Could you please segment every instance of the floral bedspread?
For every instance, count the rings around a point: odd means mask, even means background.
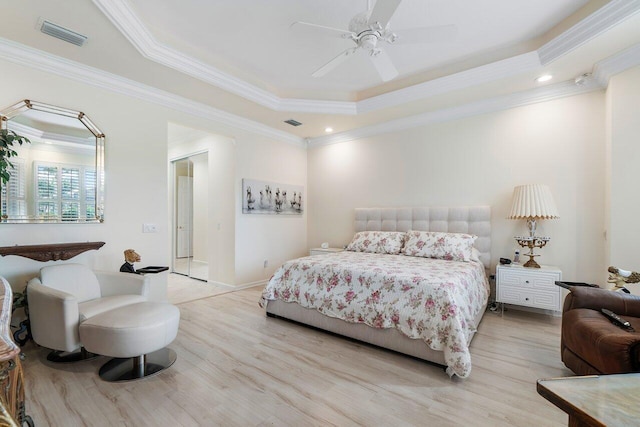
[[[326,315],[354,323],[364,323],[375,328],[395,328],[409,338],[423,340],[432,350],[443,351],[448,374],[464,378],[469,376],[471,369],[471,359],[468,347],[469,340],[475,330],[474,319],[487,302],[489,289],[483,264],[476,262],[461,262],[400,255],[386,255],[345,251],[340,253],[306,257],[286,262],[275,273],[263,291],[261,305],[266,307],[266,301],[278,299],[288,302],[295,302],[307,308],[313,308]]]

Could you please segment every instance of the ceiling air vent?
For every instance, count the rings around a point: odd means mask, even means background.
[[[298,126],[302,125],[302,123],[297,121],[293,119],[288,119],[290,120],[285,120],[284,122],[290,125],[294,126]]]
[[[41,32],[51,36],[62,40],[78,46],[82,46],[85,42],[87,40],[87,36],[85,36],[58,25],[45,20],[42,23],[41,28]]]

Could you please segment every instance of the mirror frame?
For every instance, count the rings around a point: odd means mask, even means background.
[[[32,217],[21,219],[3,218],[1,222],[14,224],[49,223],[71,224],[100,223],[104,222],[104,157],[105,135],[83,112],[68,109],[26,99],[0,111],[0,128],[5,128],[10,120],[30,110],[43,112],[76,119],[82,123],[95,138],[96,141],[95,150],[96,188],[95,201],[95,218],[87,218],[84,220],[63,220],[60,218],[49,219]]]

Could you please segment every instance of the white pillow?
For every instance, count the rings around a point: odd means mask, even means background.
[[[373,253],[386,254],[399,254],[403,246],[405,238],[405,232],[368,231],[356,233],[351,242],[346,249],[348,251]]]
[[[480,262],[480,253],[478,249],[474,247],[472,247],[472,250],[471,261]]]
[[[428,232],[422,231],[408,231],[403,251],[405,255],[467,262],[471,260],[473,253],[472,248],[478,236],[460,233]]]

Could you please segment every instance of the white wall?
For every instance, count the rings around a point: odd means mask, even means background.
[[[254,141],[237,141],[237,153],[238,163],[236,173],[236,283],[245,284],[268,279],[280,264],[291,258],[308,255],[307,234],[307,204],[302,215],[254,215],[242,213],[242,178],[254,179],[286,184],[304,186],[303,194],[309,194],[307,187],[307,149],[289,146],[267,140],[263,138],[256,138]],[[269,261],[267,268],[262,267],[265,260]]]
[[[31,99],[85,112],[106,135],[105,220],[103,224],[72,225],[68,224],[0,224],[0,246],[85,241],[106,241],[102,249],[83,254],[70,261],[84,263],[92,267],[115,271],[124,262],[123,251],[133,247],[142,257],[141,265],[170,265],[170,224],[169,220],[167,124],[171,121],[231,138],[236,142],[236,157],[231,164],[215,164],[210,160],[210,167],[231,167],[236,171],[228,180],[220,183],[222,197],[233,200],[232,206],[235,222],[219,218],[224,238],[220,239],[220,276],[229,284],[240,284],[263,280],[271,269],[256,268],[255,260],[270,259],[272,267],[277,260],[300,256],[306,247],[306,218],[282,220],[274,226],[271,219],[249,222],[247,232],[242,228],[246,223],[239,212],[241,177],[248,176],[270,180],[306,184],[306,153],[304,149],[214,121],[194,116],[33,69],[0,60],[3,85],[0,94],[0,108],[11,105],[22,99]],[[0,274],[6,277],[15,289],[19,289],[45,264],[14,256],[0,257]],[[142,223],[155,223],[158,227],[158,233],[142,233]],[[211,155],[210,159],[228,159]],[[254,235],[261,236],[257,245]]]
[[[607,91],[607,113],[609,117],[609,143],[607,155],[610,169],[608,215],[608,246],[609,256],[607,265],[612,265],[629,270],[640,271],[640,262],[637,245],[640,240],[640,211],[638,199],[638,185],[640,181],[640,120],[639,116],[640,94],[640,67],[636,67],[612,78]]]
[[[207,201],[206,216],[207,230],[203,236],[207,246],[207,261],[209,265],[209,281],[231,285],[235,284],[235,194],[234,189],[236,157],[235,142],[233,138],[215,134],[208,134],[197,138],[185,141],[169,148],[169,159],[175,159],[197,153],[206,152],[207,160]],[[205,198],[199,197],[199,201],[194,200],[194,207]],[[194,198],[195,200],[195,179],[194,175]]]
[[[166,126],[158,126],[161,117],[167,117],[167,111],[136,100],[87,86],[25,67],[0,61],[4,85],[0,93],[0,107],[4,108],[22,99],[30,99],[82,111],[107,135],[105,155],[106,166],[105,224],[0,224],[0,245],[34,244],[84,241],[103,241],[107,243],[101,250],[86,253],[72,260],[98,268],[117,271],[124,260],[123,250],[133,247],[140,254],[145,265],[166,265],[168,258],[168,230],[161,226],[156,234],[142,234],[142,222],[148,222],[164,225],[167,218],[167,195],[164,186],[158,187],[157,183],[166,183]],[[14,288],[21,289],[28,278],[33,276],[45,264],[14,256],[0,258],[0,273],[8,279]]]
[[[307,164],[306,149],[257,135],[245,136],[235,132],[234,138],[213,133],[170,148],[169,157],[174,158],[206,150],[209,154],[209,195],[209,233],[212,237],[209,242],[210,281],[237,286],[243,286],[267,280],[281,263],[289,259],[305,255],[308,251],[306,213],[300,216],[261,215],[253,216],[242,213],[242,179],[246,178],[300,185],[306,186]],[[201,126],[195,125],[190,121],[181,121],[180,125],[207,131]],[[264,260],[268,260],[268,267],[264,268]]]
[[[604,206],[604,170],[605,134],[604,93],[599,92],[528,106],[344,143],[311,148],[308,154],[309,204],[309,246],[316,246],[327,240],[333,247],[348,244],[353,234],[354,207],[491,205],[492,209],[492,257],[494,265],[500,257],[512,258],[516,246],[513,236],[523,234],[527,228],[524,221],[507,220],[514,186],[527,183],[544,183],[550,186],[560,212],[560,220],[540,221],[538,234],[552,237],[548,246],[539,251],[542,255],[537,262],[560,266],[566,280],[593,281],[602,277],[604,266]]]
[[[353,208],[371,206],[461,205],[490,204],[493,210],[493,259],[512,255],[515,245],[511,236],[525,232],[525,222],[506,220],[514,185],[535,182],[550,184],[560,211],[561,219],[541,222],[540,233],[553,237],[548,247],[541,250],[541,262],[561,266],[566,280],[600,281],[606,267],[604,261],[605,102],[603,93],[594,93],[335,145],[306,149],[211,121],[0,60],[4,84],[0,96],[0,106],[8,106],[27,98],[83,111],[106,133],[106,201],[105,224],[61,225],[0,224],[0,245],[105,240],[103,249],[86,253],[72,260],[98,268],[117,270],[123,261],[123,249],[135,248],[143,258],[141,265],[169,265],[170,241],[168,185],[167,123],[172,122],[224,136],[235,143],[217,145],[225,152],[219,156],[210,154],[210,168],[229,169],[217,190],[223,200],[232,200],[233,208],[212,219],[210,224],[221,224],[217,278],[224,283],[242,285],[266,280],[281,261],[306,254],[308,249],[328,240],[334,247],[348,243],[353,232]],[[303,216],[252,216],[241,213],[241,180],[246,178],[306,186],[307,204]],[[613,106],[613,133],[619,128],[629,141],[637,132],[632,118],[618,112],[637,98],[637,69],[613,80],[620,89]],[[18,289],[45,264],[11,256],[0,258],[0,272]],[[158,224],[158,233],[141,233],[144,222]],[[630,159],[621,150],[613,154],[614,163]],[[624,191],[630,191],[635,179],[631,179]],[[626,163],[620,173],[632,167]],[[617,252],[632,253],[627,248]]]

